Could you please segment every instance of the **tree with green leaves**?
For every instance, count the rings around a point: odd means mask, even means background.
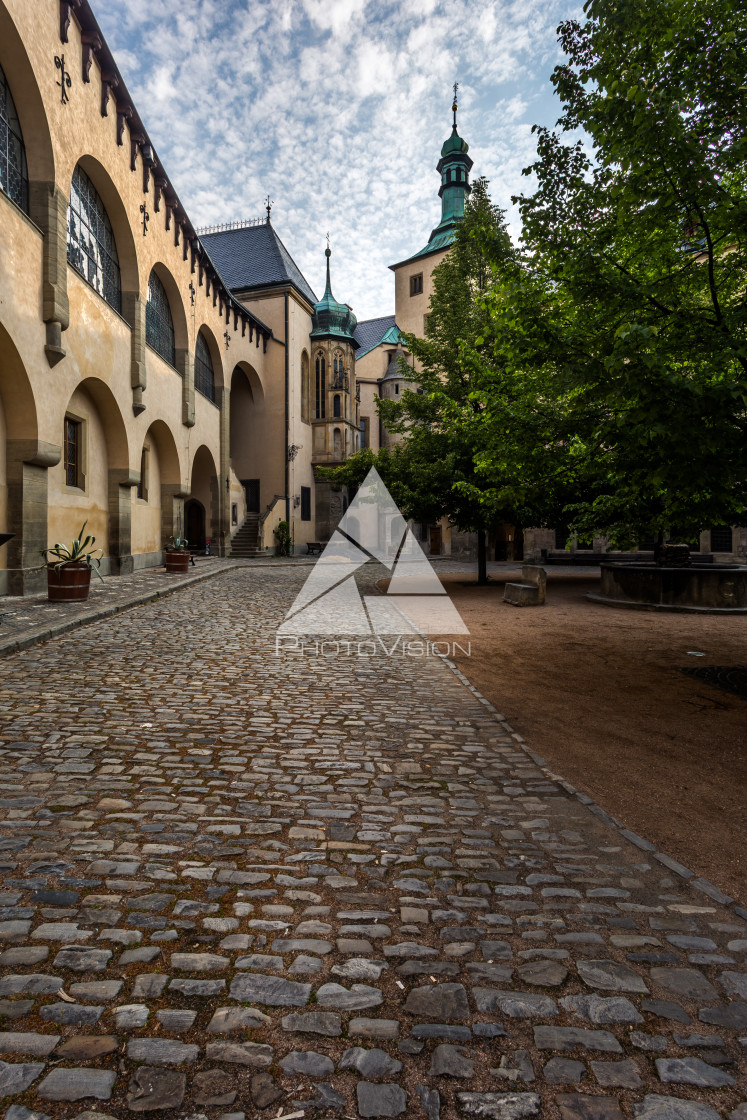
[[[687,538],[708,525],[745,524],[747,517],[747,191],[747,17],[744,6],[728,0],[588,0],[585,22],[567,21],[558,30],[566,58],[551,78],[564,107],[557,131],[538,128],[538,158],[530,169],[538,179],[535,193],[519,198],[525,245],[549,292],[545,312],[533,330],[542,330],[549,319],[561,327],[548,352],[556,376],[544,388],[569,411],[569,458],[577,496],[569,504],[569,522],[582,535],[603,531],[620,548],[677,527]],[[506,322],[522,329],[522,303],[491,294],[492,336],[504,350]]]
[[[359,453],[341,467],[322,472],[337,481],[358,484],[374,464],[405,515],[421,521],[434,521],[445,516],[460,530],[478,534],[478,582],[487,581],[486,535],[498,519],[528,526],[544,516],[548,490],[537,473],[548,443],[545,417],[539,417],[540,410],[519,410],[527,392],[511,369],[490,364],[490,392],[486,392],[483,372],[492,359],[490,309],[485,296],[507,285],[521,289],[524,266],[508,234],[503,213],[491,202],[486,179],[476,180],[449,253],[433,272],[433,289],[425,338],[405,334],[404,341],[416,364],[415,370],[402,358],[400,368],[407,387],[399,399],[376,402],[386,430],[401,437],[394,449]],[[502,411],[503,439],[486,449],[486,424],[497,434],[499,407]]]

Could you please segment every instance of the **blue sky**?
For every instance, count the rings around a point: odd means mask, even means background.
[[[451,83],[460,82],[459,130],[470,145],[474,173],[488,176],[494,201],[508,210],[513,234],[520,232],[510,198],[531,185],[520,173],[535,153],[532,123],[553,124],[560,110],[548,78],[560,56],[555,33],[559,20],[578,14],[580,5],[570,0],[240,0],[91,0],[92,7],[164,166],[196,226],[264,215],[264,196],[274,199],[272,219],[279,234],[318,296],[323,290],[325,234],[331,233],[334,296],[351,304],[359,320],[394,312],[394,278],[387,266],[421,249],[440,216],[437,165],[441,145],[450,132]]]

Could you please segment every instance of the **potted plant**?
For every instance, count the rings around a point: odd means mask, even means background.
[[[88,600],[90,588],[91,572],[93,571],[102,579],[99,569],[100,561],[103,552],[101,548],[93,549],[95,538],[89,535],[84,537],[87,520],[69,548],[61,544],[57,543],[41,552],[46,562],[48,589],[48,600],[58,602],[76,602]]]
[[[289,556],[292,539],[290,529],[287,521],[284,520],[279,522],[274,531],[274,535],[277,542],[276,551],[276,556]]]
[[[167,572],[176,573],[185,573],[188,571],[191,555],[186,538],[172,536],[170,539],[171,543],[165,550],[165,566]]]

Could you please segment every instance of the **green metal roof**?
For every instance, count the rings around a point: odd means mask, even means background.
[[[340,303],[335,300],[331,290],[330,267],[331,250],[327,247],[325,254],[327,259],[326,272],[326,285],[324,294],[321,300],[315,304],[312,319],[312,330],[310,334],[310,338],[337,338],[348,343],[356,349],[360,345],[354,336],[357,325],[357,319],[349,305]]]

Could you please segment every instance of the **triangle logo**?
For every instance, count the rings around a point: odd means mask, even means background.
[[[415,634],[465,634],[469,632],[376,470],[372,468],[313,568],[278,630],[278,635]],[[360,596],[353,574],[371,560],[381,562],[391,573],[387,594],[380,596]]]

